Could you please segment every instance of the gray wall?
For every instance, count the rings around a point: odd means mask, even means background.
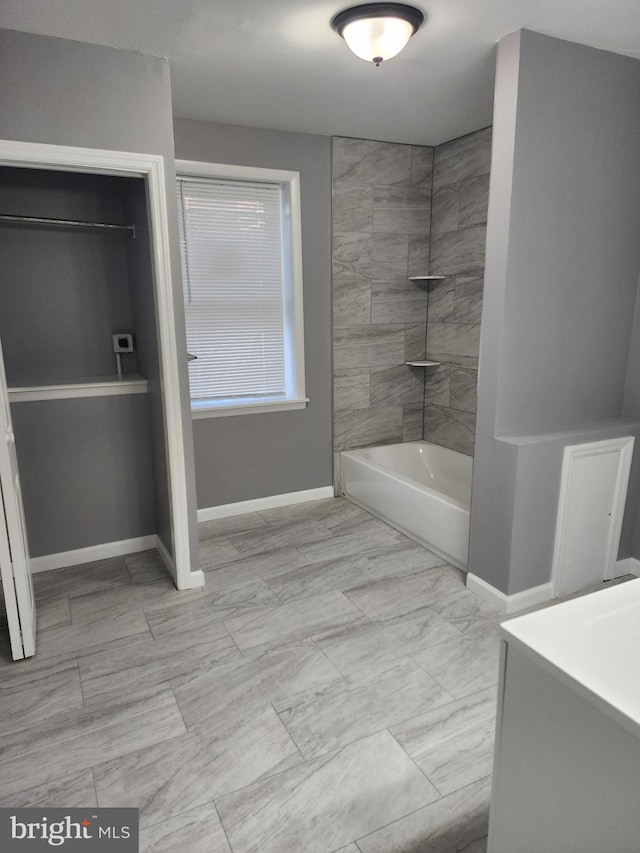
[[[330,268],[331,186],[330,139],[319,136],[179,120],[175,124],[176,158],[181,159],[300,171],[301,187],[305,339],[306,391],[310,401],[306,410],[201,419],[193,421],[197,483],[198,507],[206,507],[331,485],[331,272]]]
[[[424,439],[472,455],[474,443],[478,360],[491,151],[491,127],[444,144],[435,149],[431,225],[431,274],[447,276],[444,281],[429,286],[427,329],[427,358],[443,363],[440,367],[425,372],[425,408]]]
[[[549,581],[559,486],[559,468],[564,445],[622,434],[639,435],[638,422],[621,419],[640,262],[640,101],[640,61],[631,59],[521,30],[499,43],[493,137],[485,283],[480,349],[479,390],[471,522],[470,571],[510,595]],[[637,486],[635,472],[626,511],[620,557],[629,556],[637,510]]]
[[[161,154],[165,159],[165,168],[172,276],[174,283],[174,303],[177,319],[178,352],[186,351],[183,316],[177,220],[174,198],[173,140],[169,68],[166,60],[111,48],[11,31],[1,31],[0,38],[0,113],[2,117],[2,137],[7,139],[94,148]],[[192,437],[188,427],[189,404],[186,361],[180,363],[181,379],[180,393],[185,427],[184,463],[188,486],[188,511],[193,567],[197,567],[197,537]],[[158,491],[158,503],[164,503],[163,519],[169,519],[168,494]],[[170,527],[164,525],[158,532],[167,546],[172,550]]]
[[[103,543],[144,536],[156,533],[155,491],[150,440],[149,408],[146,394],[20,403],[12,404],[12,411],[28,534],[30,554],[35,557]]]
[[[333,142],[333,335],[334,377],[334,451],[422,438],[423,420],[424,369],[405,366],[406,359],[424,359],[428,293],[408,280],[408,276],[429,274],[429,239],[433,149],[359,139],[335,138]]]

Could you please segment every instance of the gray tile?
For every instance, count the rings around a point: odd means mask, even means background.
[[[428,234],[430,227],[431,201],[431,188],[425,189],[407,186],[374,186],[373,197],[373,230],[376,236],[380,234]]]
[[[274,647],[304,641],[314,634],[332,627],[346,624],[360,618],[363,614],[341,592],[334,590],[329,592],[298,600],[275,607],[266,607],[227,620],[225,624],[234,641],[242,651],[256,647]]]
[[[308,560],[294,547],[286,547],[272,550],[265,553],[239,559],[235,562],[224,567],[207,572],[205,589],[210,592],[216,589],[221,589],[232,586],[236,586],[240,583],[258,579],[266,579],[308,564]]]
[[[461,273],[482,272],[484,268],[486,233],[486,226],[482,225],[434,235],[432,239],[431,252],[431,266],[433,274],[444,275],[455,275]]]
[[[287,523],[240,534],[232,534],[231,541],[241,555],[246,557],[285,547],[290,547],[319,541],[330,537],[331,533],[321,522],[314,520],[305,520]]]
[[[282,602],[287,602],[308,597],[333,590],[343,590],[356,583],[365,582],[371,572],[371,565],[364,556],[354,555],[324,562],[319,562],[279,576],[268,581],[269,586]]]
[[[372,370],[370,379],[371,395],[371,405],[404,405],[412,403],[422,403],[424,391],[424,385],[423,372],[405,365],[400,365],[389,368],[377,368]]]
[[[439,367],[425,372],[424,393],[424,398],[425,404],[437,405],[447,407],[449,406],[450,396],[450,385],[451,369],[447,364],[443,364]]]
[[[317,644],[342,673],[349,674],[365,668],[384,667],[401,658],[441,642],[445,639],[459,636],[458,630],[436,613],[434,609],[426,608],[417,619],[403,617],[385,622],[367,621],[352,624],[314,637]]]
[[[304,757],[308,760],[336,749],[435,707],[452,701],[450,695],[433,679],[411,660],[397,659],[386,668],[377,665],[372,669],[358,670],[341,681],[336,681],[284,699],[274,706]]]
[[[81,808],[97,807],[97,802],[92,771],[88,769],[77,773],[73,773],[21,791],[18,785],[11,791],[4,792],[0,800],[0,807],[26,808],[46,807]]]
[[[125,564],[134,584],[156,582],[170,577],[168,570],[156,548],[126,556]]]
[[[475,418],[474,414],[427,404],[425,408],[425,439],[469,455],[473,455],[475,435]]]
[[[379,574],[380,579],[387,578],[391,580],[395,577],[400,577],[418,574],[424,571],[444,564],[444,560],[432,552],[408,539],[404,539],[403,544],[396,544],[391,547],[380,547],[366,556],[368,560]]]
[[[432,360],[451,366],[459,366],[478,370],[479,357],[467,356],[455,353],[446,353],[435,350],[429,350],[427,357]]]
[[[206,804],[142,830],[139,836],[139,845],[140,853],[178,853],[183,850],[189,853],[232,853],[227,840],[216,810],[213,804]]]
[[[422,853],[480,853],[487,834],[490,796],[490,779],[484,779],[418,810],[372,834],[358,840],[358,848],[362,853]]]
[[[352,275],[344,274],[334,279],[332,302],[333,320],[336,325],[367,324],[371,321],[371,288],[370,279]]]
[[[436,147],[434,154],[434,165],[433,184],[434,188],[448,185],[472,177],[489,173],[491,162],[491,128],[487,128]]]
[[[397,365],[404,361],[404,324],[394,324],[356,325],[345,327],[335,326],[334,331],[334,366],[338,369]]]
[[[333,179],[336,183],[342,180],[357,181],[362,183],[391,185],[399,183],[409,183],[411,179],[411,160],[412,146],[352,138],[334,137],[332,147]]]
[[[430,147],[420,146],[411,146],[411,185],[421,187],[430,190],[431,188],[433,176],[433,165],[434,149]]]
[[[455,322],[470,323],[481,323],[483,292],[483,276],[457,276],[455,286],[454,306],[450,319]]]
[[[260,779],[285,770],[301,763],[302,758],[272,707],[268,705],[247,711],[242,715],[210,720],[194,732],[98,765],[94,769],[98,800],[101,807],[115,807],[128,803],[140,809],[141,827],[151,826],[195,806],[203,805],[222,795],[242,788]]]
[[[346,498],[342,498],[343,506],[339,513],[323,518],[323,522],[334,534],[339,535],[351,532],[356,532],[375,525],[375,529],[378,530],[384,526],[381,522],[374,518],[370,513],[354,504]]]
[[[452,185],[434,190],[433,195],[433,204],[431,224],[431,234],[436,235],[457,230],[459,226],[459,200],[458,196],[457,185]]]
[[[480,332],[480,325],[445,322],[430,322],[428,328],[427,353],[436,352],[443,354],[453,354],[466,356],[477,357],[479,352]]]
[[[37,625],[39,630],[70,624],[71,620],[71,614],[68,596],[60,598],[46,598],[43,600],[38,599],[37,604]]]
[[[334,285],[343,275],[360,276],[367,279],[400,276],[407,274],[409,243],[409,236],[405,234],[371,234],[347,232],[333,235],[333,269]]]
[[[455,308],[455,295],[456,277],[448,276],[442,281],[432,284],[429,288],[428,323],[452,321]]]
[[[86,563],[72,567],[33,574],[33,580],[36,599],[40,602],[48,598],[54,597],[58,598],[76,594],[80,588],[86,594],[124,585],[130,585],[131,579],[123,559],[117,558]]]
[[[199,566],[204,571],[211,571],[240,559],[241,555],[239,551],[235,548],[227,536],[223,536],[215,538],[209,538],[199,544]]]
[[[38,654],[40,658],[74,654],[81,651],[85,652],[92,647],[109,643],[136,635],[145,635],[150,636],[147,622],[141,609],[137,609],[112,617],[104,617],[89,623],[56,627],[43,630],[38,634]]]
[[[433,609],[462,633],[467,633],[487,623],[495,625],[504,618],[502,612],[465,588],[459,592],[433,603]]]
[[[492,770],[496,720],[497,692],[495,688],[490,688],[425,713],[412,720],[390,728],[390,732],[439,791],[444,795],[452,793],[491,774]]]
[[[216,803],[234,853],[329,853],[378,828],[433,801],[438,794],[387,732],[381,732],[347,747],[334,755],[326,756],[220,799]],[[345,792],[357,792],[357,796],[345,796]]]
[[[55,667],[49,672],[45,670],[37,671],[27,681],[26,676],[18,674],[18,678],[12,678],[10,672],[0,685],[0,703],[3,711],[0,717],[0,735],[29,728],[33,724],[69,710],[82,707],[83,700],[77,663],[71,661],[66,665]]]
[[[334,410],[339,411],[367,408],[370,403],[369,388],[370,390],[369,371],[368,367],[348,370],[335,370],[333,380]]]
[[[489,173],[463,180],[459,185],[459,227],[465,228],[477,225],[486,224],[487,220],[489,186]]]
[[[276,526],[287,523],[307,519],[314,519],[320,521],[326,526],[330,528],[357,515],[371,517],[344,498],[331,497],[325,499],[309,501],[260,511],[260,515],[267,520],[269,524]]]
[[[124,616],[133,609],[139,609],[144,605],[182,602],[201,594],[201,590],[192,590],[180,592],[176,589],[171,579],[167,577],[165,581],[146,584],[133,584],[87,595],[81,594],[69,598],[69,603],[72,620],[75,625],[85,624],[115,616]]]
[[[419,235],[413,234],[409,235],[408,248],[408,260],[407,275],[411,276],[426,275],[430,267],[430,234]]]
[[[103,652],[83,658],[79,664],[86,706],[97,706],[112,702],[114,697],[125,695],[131,696],[137,691],[162,684],[173,678],[202,671],[214,666],[240,657],[239,652],[221,623],[207,633],[200,632],[191,638],[189,643],[177,644],[174,635],[162,640],[152,640],[127,648]]]
[[[122,699],[120,705],[113,705],[106,709],[78,709],[64,713],[32,725],[28,729],[0,738],[0,798],[4,799],[16,789],[43,785],[52,780],[93,766],[97,759],[109,760],[137,749],[173,738],[186,731],[173,694],[168,687],[143,700]]]
[[[450,396],[449,405],[451,408],[475,414],[477,407],[477,371],[459,367],[453,367],[451,370],[450,387]],[[439,401],[432,400],[434,403]]]
[[[266,526],[267,522],[256,512],[251,512],[238,515],[205,521],[198,524],[198,533],[200,542],[221,537],[225,537],[232,533],[244,532]]]
[[[418,615],[423,608],[430,607],[434,601],[460,590],[463,586],[462,573],[450,566],[442,565],[419,573],[393,579],[388,579],[365,586],[357,587],[347,592],[348,598],[372,619],[389,619],[414,613]]]
[[[492,634],[487,636],[468,634],[458,638],[454,638],[414,654],[413,658],[455,698],[461,698],[498,684],[499,640]]]
[[[349,557],[353,555],[362,555],[382,548],[398,546],[395,540],[383,526],[374,521],[367,521],[352,532],[336,535],[328,541],[304,546],[300,546],[300,550],[310,562],[317,563]]]
[[[338,180],[333,183],[332,206],[332,226],[334,233],[347,232],[372,232],[373,204],[373,189],[371,184],[348,180]]]
[[[411,360],[424,359],[426,346],[426,328],[424,323],[412,324],[405,325],[405,348],[403,361]]]
[[[341,677],[340,673],[314,645],[291,647],[253,656],[248,656],[195,675],[181,677],[171,682],[187,727],[198,726],[243,713],[248,709],[271,703],[283,697]]]
[[[144,610],[152,634],[155,639],[173,637],[187,633],[191,635],[201,632],[203,637],[217,626],[218,631],[223,630],[216,624],[225,619],[269,605],[276,605],[280,602],[263,580],[259,579],[211,591],[206,591],[199,596],[190,598],[188,602],[168,603],[162,606],[154,605]]]
[[[408,292],[401,297],[391,294],[382,298],[372,298],[371,307],[371,323],[410,323],[415,324],[418,320],[425,324],[427,313],[427,301],[423,295]],[[374,286],[378,282],[373,282]]]
[[[403,431],[402,438],[403,442],[419,440],[423,438],[423,407],[420,403],[416,405],[404,405],[403,410]]]
[[[379,444],[396,443],[402,441],[403,409],[402,405],[385,406],[340,413],[336,415],[334,426],[334,447],[338,450],[342,450]]]

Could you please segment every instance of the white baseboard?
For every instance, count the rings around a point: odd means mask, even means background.
[[[635,576],[640,577],[640,560],[631,557],[616,561],[614,577],[619,577],[626,574],[630,574]]]
[[[466,582],[467,588],[502,611],[507,616],[553,599],[553,591],[551,582],[511,595],[507,595],[475,575],[468,573]]]
[[[147,536],[96,545],[83,548],[36,557],[30,559],[31,572],[36,573],[120,556],[151,549],[157,546],[157,536],[153,534]]]
[[[173,559],[160,537],[156,536],[156,547],[160,556],[163,561],[177,588],[178,589],[191,589],[205,586],[205,573],[201,570],[191,571],[188,580],[188,584],[182,586],[178,584],[176,567]]]
[[[198,509],[198,522],[207,521],[279,507],[334,497],[333,485],[306,490],[270,496],[261,498]]]

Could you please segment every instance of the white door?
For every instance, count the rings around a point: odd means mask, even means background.
[[[613,576],[619,544],[634,441],[633,436],[624,438],[566,447],[564,454],[554,556],[553,576],[556,595],[562,596],[588,587]]]
[[[13,660],[35,655],[36,613],[32,579],[29,564],[29,555],[15,444],[2,351],[0,347],[0,573],[4,595]]]

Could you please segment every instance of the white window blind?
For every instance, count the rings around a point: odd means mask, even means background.
[[[189,364],[191,400],[231,405],[236,402],[286,399],[289,392],[288,350],[290,346],[287,313],[287,239],[283,225],[283,190],[281,184],[219,179],[178,178],[178,187],[184,294],[188,351],[198,357]]]

